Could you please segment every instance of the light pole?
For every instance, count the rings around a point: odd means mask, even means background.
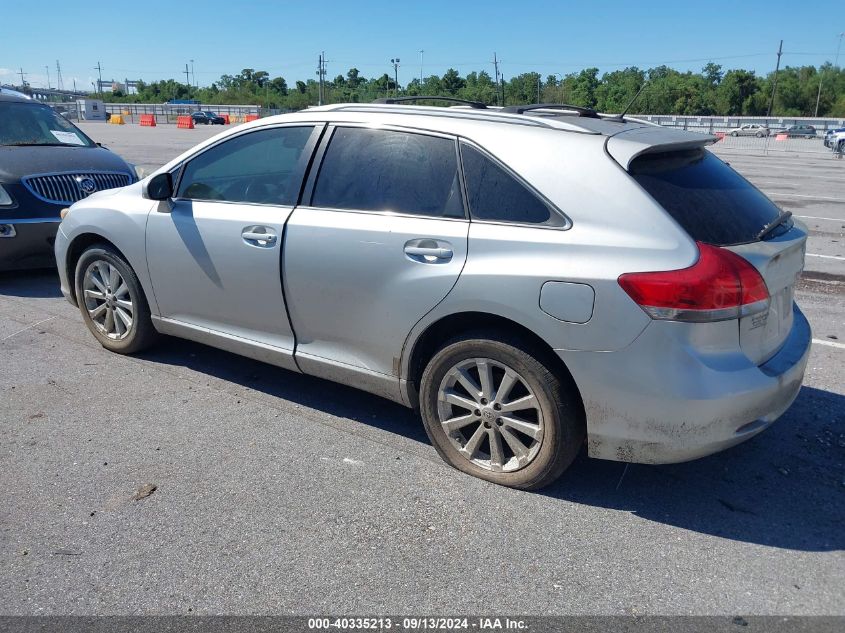
[[[820,97],[822,86],[823,78],[823,74],[820,68],[819,77],[819,84],[817,94],[817,99],[816,103],[814,116],[818,118],[818,114],[820,102]],[[843,36],[845,36],[845,32],[839,34],[839,38],[835,59],[834,68],[838,67],[838,60],[842,42]]]
[[[422,49],[419,51],[420,55],[420,86],[422,86],[423,80],[423,70],[424,50]]]
[[[394,96],[398,96],[398,69],[400,64],[400,60],[398,57],[390,60],[393,65],[394,69]]]
[[[191,74],[193,83],[195,88],[197,87],[196,82],[194,68],[194,60],[192,59],[190,60],[191,66]]]
[[[47,64],[45,67],[47,74],[47,86],[48,90],[51,89],[50,78],[49,70],[49,66]]]

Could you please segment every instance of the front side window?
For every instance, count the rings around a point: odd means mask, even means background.
[[[473,146],[461,143],[461,153],[468,199],[472,219],[527,224],[562,223],[560,216],[552,212],[548,205],[499,165]]]
[[[241,135],[226,141],[206,151],[189,161],[185,166],[180,180],[176,197],[186,199],[283,205],[288,206],[295,204],[300,185],[299,166],[300,158],[313,130],[311,126],[266,129]]]
[[[328,208],[392,212],[434,217],[465,217],[460,188],[455,142],[445,138],[398,131],[362,128],[337,128],[332,137],[323,160],[312,199],[312,206]]]

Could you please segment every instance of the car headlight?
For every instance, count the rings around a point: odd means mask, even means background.
[[[10,196],[0,184],[0,206],[9,206],[15,203]]]

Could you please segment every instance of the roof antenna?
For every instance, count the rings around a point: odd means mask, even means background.
[[[612,120],[616,120],[624,122],[624,117],[632,106],[637,100],[644,89],[650,80],[646,80],[642,85],[638,91],[621,113],[616,117],[612,117]]]

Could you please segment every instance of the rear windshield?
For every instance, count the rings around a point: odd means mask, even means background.
[[[732,245],[757,241],[760,231],[780,214],[779,208],[761,192],[731,168],[708,151],[698,149],[689,151],[647,154],[637,157],[631,164],[629,171],[634,178],[689,234],[694,240],[720,246]]]

